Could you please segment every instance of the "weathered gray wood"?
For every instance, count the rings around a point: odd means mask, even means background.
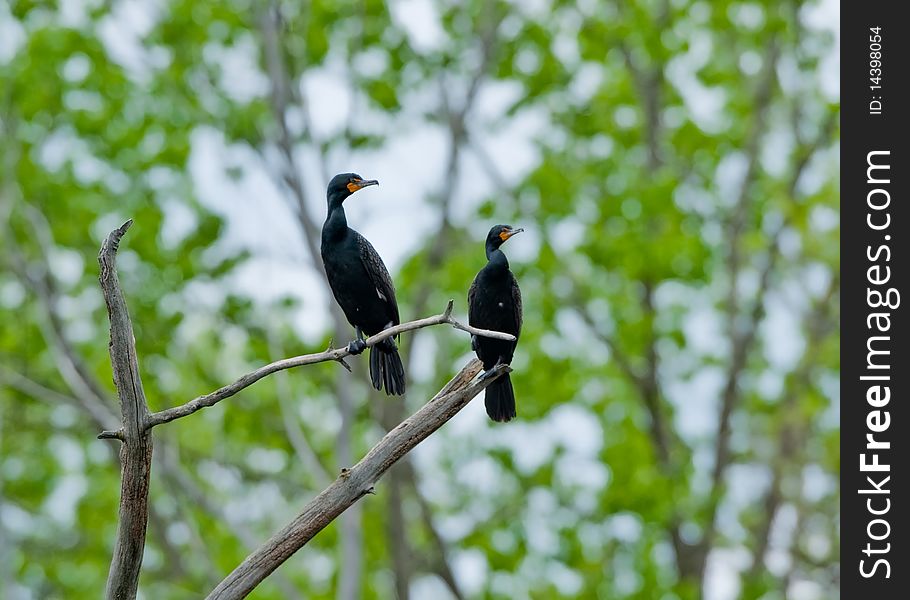
[[[334,361],[344,364],[344,358],[352,354],[345,348],[337,348],[318,353],[293,357],[273,362],[244,375],[234,382],[206,395],[198,397],[184,404],[157,412],[149,416],[146,424],[149,428],[187,416],[203,408],[209,407],[235,394],[263,378],[276,372],[286,369],[323,362]],[[449,324],[456,328],[475,335],[510,341],[514,341],[514,336],[506,333],[475,328],[461,323],[452,317],[453,301],[449,300],[446,310],[441,314],[397,325],[368,338],[366,342],[367,347],[371,347],[384,340],[404,332],[441,324]],[[101,437],[114,437],[114,432],[104,432]]]
[[[245,375],[233,383],[177,407],[150,414],[141,381],[132,325],[116,271],[116,255],[121,239],[132,224],[131,219],[108,235],[99,253],[100,281],[111,324],[110,354],[114,380],[121,406],[121,429],[101,432],[99,438],[120,440],[121,488],[118,529],[106,590],[107,599],[128,600],[136,598],[145,543],[149,512],[148,497],[153,448],[151,427],[188,415],[236,394],[264,377],[284,369],[321,362],[336,361],[346,366],[344,358],[351,353],[345,348],[276,361]],[[251,555],[211,593],[211,598],[242,598],[316,534],[364,495],[372,492],[373,486],[388,468],[451,418],[496,378],[511,370],[508,365],[499,365],[484,377],[474,380],[481,369],[480,361],[474,359],[420,410],[389,433],[352,469],[346,470],[304,509],[300,516]],[[450,300],[444,313],[393,327],[367,339],[367,347],[403,332],[439,324],[449,324],[472,334],[508,340],[515,339],[510,334],[478,329],[461,324],[451,316],[454,303]]]
[[[106,588],[106,598],[121,600],[136,598],[140,570],[143,556],[148,519],[148,498],[149,478],[152,459],[152,439],[146,423],[149,413],[140,377],[133,331],[126,303],[123,297],[116,271],[116,255],[121,239],[132,224],[130,219],[119,228],[110,233],[103,244],[98,258],[100,266],[100,282],[109,315],[111,337],[109,347],[114,380],[121,406],[122,428],[117,438],[122,442],[120,451],[121,473],[121,489],[118,530]]]
[[[296,518],[249,556],[210,593],[207,600],[234,600],[246,597],[257,585],[343,512],[363,496],[373,492],[373,486],[392,465],[453,417],[494,380],[511,370],[507,365],[497,365],[487,376],[474,380],[482,366],[479,360],[474,359],[435,396],[419,410],[383,437],[358,464],[348,470],[343,470],[339,477],[322,492],[308,503]]]

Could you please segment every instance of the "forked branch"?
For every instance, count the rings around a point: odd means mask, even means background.
[[[149,412],[140,376],[132,326],[115,268],[116,253],[121,239],[132,224],[130,220],[108,235],[102,246],[98,259],[100,266],[100,281],[110,320],[110,343],[109,348],[114,380],[121,406],[122,429],[117,437],[123,442],[120,449],[121,473],[121,490],[117,536],[106,588],[106,596],[109,600],[135,598],[144,550],[148,519],[148,502],[149,478],[152,459],[152,441],[150,433],[144,425]]]
[[[121,429],[103,432],[97,437],[122,441],[120,452],[122,476],[118,532],[105,595],[109,599],[135,599],[144,549],[149,511],[149,480],[152,458],[152,427],[188,415],[238,393],[264,377],[284,369],[327,361],[343,362],[351,351],[343,348],[276,361],[245,375],[233,383],[179,406],[150,414],[141,382],[132,326],[117,275],[115,260],[120,241],[132,223],[131,219],[108,235],[99,253],[100,281],[111,324],[110,358],[121,407]],[[252,554],[211,593],[212,598],[243,598],[274,570],[322,529],[364,495],[371,492],[375,483],[393,464],[451,418],[494,380],[511,370],[508,365],[498,365],[477,379],[482,364],[475,358],[418,412],[391,431],[353,468],[343,470],[341,475],[305,507],[301,515]],[[452,318],[453,303],[450,299],[444,313],[398,325],[366,339],[367,348],[403,332],[440,324],[448,324],[475,335],[514,341],[510,334],[473,328]]]

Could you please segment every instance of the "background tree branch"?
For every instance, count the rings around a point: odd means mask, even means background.
[[[443,71],[437,77],[439,101],[438,115],[447,127],[448,145],[442,184],[431,197],[438,204],[439,220],[434,233],[430,237],[433,241],[426,255],[426,273],[438,273],[452,247],[452,205],[458,189],[462,168],[464,147],[469,143],[468,121],[480,90],[494,60],[499,41],[498,32],[503,16],[495,4],[489,3],[483,9],[485,17],[475,24],[480,42],[480,62],[465,86],[463,97],[454,106]],[[398,600],[407,600],[410,595],[411,580],[415,572],[414,550],[409,540],[403,502],[406,490],[412,491],[421,509],[422,522],[432,543],[430,548],[436,555],[436,560],[426,562],[444,582],[456,598],[463,597],[449,565],[445,545],[435,526],[428,505],[419,488],[417,473],[406,456],[388,475],[389,492],[386,506],[388,538]],[[386,431],[391,431],[406,415],[406,399],[402,397],[390,397],[377,408],[378,420]],[[433,290],[438,286],[434,277],[423,278],[411,295],[412,302],[411,314],[416,318],[425,312]],[[406,371],[411,373],[417,353],[408,354]],[[412,345],[416,342],[418,333],[412,339]]]

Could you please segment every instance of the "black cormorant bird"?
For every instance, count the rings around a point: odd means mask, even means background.
[[[363,334],[374,335],[387,328],[400,323],[393,282],[382,260],[372,245],[356,231],[348,227],[343,206],[344,200],[359,189],[379,183],[375,180],[365,180],[354,172],[335,175],[327,187],[328,214],[322,230],[321,253],[328,281],[334,296],[350,324],[355,327],[357,339],[347,346],[352,355],[362,353],[366,346]],[[405,374],[395,341],[390,337],[370,349],[370,373],[373,386],[378,390],[385,388],[387,395],[402,395],[405,391]]]
[[[509,262],[499,247],[512,236],[523,231],[507,225],[496,225],[490,231],[485,242],[485,251],[488,262],[477,274],[468,292],[469,322],[474,327],[509,333],[516,337],[516,341],[507,341],[472,335],[472,348],[482,362],[485,370],[491,369],[498,363],[507,364],[511,362],[522,324],[522,307],[520,290],[516,280],[509,268]],[[494,421],[507,422],[516,416],[516,402],[508,372],[488,386],[485,393],[485,404],[488,415]]]

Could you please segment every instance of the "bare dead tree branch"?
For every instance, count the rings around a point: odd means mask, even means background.
[[[184,404],[151,414],[146,421],[146,427],[149,428],[187,416],[230,397],[263,378],[274,373],[285,369],[324,362],[333,361],[340,362],[351,354],[347,348],[337,348],[318,353],[283,359],[264,366],[243,376],[234,382],[211,393],[192,400]],[[456,328],[475,335],[510,341],[516,339],[509,334],[480,329],[462,324],[451,316],[454,301],[450,300],[445,311],[441,314],[397,325],[368,338],[366,342],[367,347],[371,347],[384,340],[404,332],[440,324],[449,324]]]
[[[115,383],[121,403],[122,425],[119,430],[102,432],[100,437],[121,439],[122,472],[120,517],[116,544],[107,586],[107,598],[128,599],[136,596],[149,516],[149,481],[152,459],[151,427],[192,413],[233,395],[265,376],[290,367],[327,361],[341,362],[349,353],[346,348],[273,362],[212,393],[172,409],[150,415],[142,386],[132,327],[117,275],[115,260],[120,241],[132,223],[131,219],[107,237],[99,254],[100,280],[111,323],[110,353]],[[498,366],[476,382],[470,383],[480,369],[479,361],[473,361],[427,405],[413,417],[388,434],[354,470],[346,471],[317,498],[326,498],[339,493],[344,505],[319,527],[312,531],[312,535],[350,506],[362,495],[372,490],[372,484],[395,462],[454,415],[493,380],[511,369],[506,365]],[[368,339],[367,347],[403,332],[444,323],[477,335],[509,340],[514,338],[508,334],[483,330],[463,325],[451,316],[454,302],[450,300],[443,314],[398,325]],[[361,487],[356,496],[350,496],[350,481],[358,485],[368,480],[371,486]],[[274,564],[256,583],[262,580],[278,566],[280,562]],[[288,541],[280,543],[287,548]]]
[[[271,108],[278,130],[276,144],[283,163],[282,172],[276,179],[287,187],[290,192],[305,248],[318,275],[326,283],[321,254],[318,247],[319,229],[308,211],[306,194],[296,159],[295,139],[288,123],[289,110],[296,104],[303,121],[303,136],[313,142],[309,112],[301,92],[295,88],[283,51],[279,3],[272,0],[261,14],[260,26],[267,72],[271,87]],[[349,570],[350,576],[343,578],[336,597],[340,600],[355,600],[359,595],[360,572],[363,552],[359,507],[355,507],[342,520],[341,547],[342,561]],[[340,373],[336,376],[335,391],[341,424],[336,443],[337,459],[341,464],[349,464],[353,460],[352,435],[355,408],[351,390],[351,381]],[[346,328],[339,306],[329,301],[328,310],[332,316],[334,336],[339,339],[343,336]],[[322,151],[317,149],[323,180],[329,179],[328,166]]]
[[[117,544],[108,583],[108,598],[134,598],[137,590],[139,570],[144,549],[149,506],[148,501],[149,479],[152,457],[152,445],[150,427],[147,423],[149,414],[138,373],[138,361],[129,317],[116,274],[115,255],[120,240],[130,225],[130,220],[108,236],[99,255],[102,287],[111,317],[112,327],[111,359],[114,366],[114,378],[122,403],[126,402],[123,411],[123,427],[115,432],[104,432],[99,437],[120,439],[123,443],[121,448],[122,478],[121,505]],[[169,472],[181,482],[181,488],[188,489],[187,475],[171,464],[162,463],[162,469]],[[288,598],[299,597],[290,582],[282,578],[278,581]],[[252,537],[247,535],[248,545],[253,546]]]
[[[366,494],[373,493],[373,486],[389,468],[412,449],[447,422],[493,381],[511,370],[507,365],[499,365],[490,370],[485,376],[474,380],[481,369],[480,361],[474,359],[422,408],[382,438],[357,465],[350,469],[345,469],[331,485],[307,504],[301,514],[246,559],[210,593],[209,600],[243,599],[264,579],[345,510]]]
[[[51,315],[41,333],[57,360],[57,366],[71,390],[71,395],[48,388],[5,366],[0,367],[0,378],[14,389],[51,404],[68,403],[82,409],[99,428],[109,428],[99,435],[99,439],[111,439],[126,440],[126,433],[123,427],[116,429],[119,419],[112,409],[113,404],[106,393],[88,369],[80,366],[82,360],[77,351],[66,338],[62,322],[57,319],[53,308],[57,301],[57,292],[50,274],[47,259],[43,254],[44,248],[53,248],[55,244],[49,226],[37,210],[29,206],[28,217],[39,238],[39,249],[42,253],[37,269],[30,268],[20,247],[14,244],[10,247],[7,257],[15,267],[14,272],[35,292],[45,312]],[[298,597],[290,581],[280,577],[276,581],[287,598]],[[159,463],[163,471],[174,473],[176,465]],[[128,227],[126,225],[111,234],[119,239]],[[248,545],[251,550],[256,544],[248,534]],[[183,473],[180,481],[187,482]],[[8,207],[9,203],[4,201],[3,206]],[[40,280],[33,279],[40,274]],[[175,470],[180,471],[178,464]]]
[[[103,439],[123,439],[123,429],[113,430],[118,422],[117,418],[111,410],[99,419],[81,399],[46,387],[0,364],[0,381],[26,395],[50,405],[68,404],[80,409],[93,420],[97,427],[110,427],[112,431],[106,431],[97,437]],[[188,496],[193,505],[209,513],[213,518],[227,525],[229,529],[234,525],[224,512],[217,509],[184,471],[179,463],[169,459],[169,448],[166,439],[158,439],[159,451],[154,453],[154,462],[156,470],[166,483],[169,478],[178,483],[171,488]],[[209,555],[205,552],[202,540],[190,519],[184,516],[183,521],[190,527],[197,560],[208,564],[203,565],[209,575],[207,580],[213,587],[220,580]],[[276,582],[284,589],[292,589],[288,580],[284,586],[279,578]],[[255,542],[250,540],[247,545],[249,550],[255,549]],[[240,531],[233,530],[234,536],[243,541]],[[150,521],[154,518],[153,505],[150,503]],[[182,510],[182,503],[177,503],[178,510]],[[254,540],[250,533],[246,539]],[[286,594],[289,599],[293,595]],[[111,457],[117,458],[112,452]]]
[[[116,253],[121,239],[132,223],[130,219],[109,235],[102,246],[98,259],[100,266],[100,281],[108,312],[111,328],[110,355],[114,379],[121,405],[123,435],[120,453],[121,465],[121,492],[118,531],[106,589],[107,599],[130,599],[136,596],[147,531],[149,478],[152,459],[152,439],[145,422],[149,414],[140,376],[132,326],[115,268]]]
[[[346,512],[340,523],[341,535],[340,545],[341,563],[345,565],[347,572],[346,576],[341,578],[336,594],[336,600],[357,600],[361,593],[361,577],[364,551],[361,506],[356,506],[351,510]],[[351,380],[339,371],[336,375],[335,390],[341,422],[336,442],[336,465],[350,465],[354,459],[353,445],[354,443],[353,434],[355,411]],[[336,331],[341,331],[341,321],[336,320]],[[333,310],[338,320],[338,306],[333,304]]]

